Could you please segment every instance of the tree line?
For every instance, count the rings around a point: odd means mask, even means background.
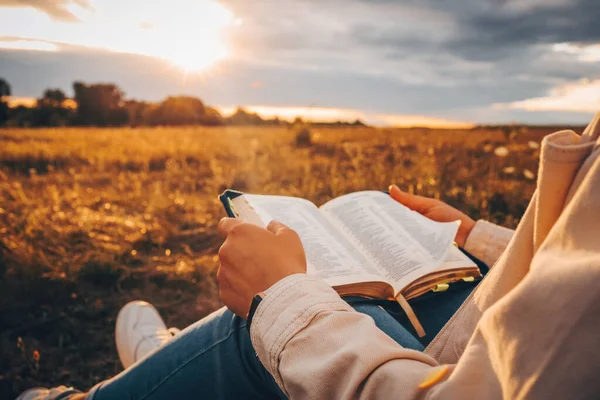
[[[79,126],[113,127],[126,126],[166,126],[189,125],[217,126],[226,125],[284,125],[289,123],[278,118],[264,119],[257,114],[238,108],[232,115],[224,117],[215,108],[205,105],[202,100],[189,96],[171,96],[158,103],[153,103],[129,99],[125,99],[124,93],[116,84],[110,83],[87,84],[82,82],[73,82],[74,97],[70,99],[61,89],[46,89],[32,106],[19,105],[15,107],[9,107],[8,99],[11,95],[11,87],[7,81],[0,77],[0,126],[17,127],[46,127]],[[352,123],[340,122],[330,124],[338,126],[364,125],[358,120]],[[303,122],[299,117],[294,123]]]

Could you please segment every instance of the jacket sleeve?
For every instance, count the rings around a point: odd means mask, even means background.
[[[505,250],[513,235],[514,231],[483,220],[479,220],[469,235],[465,244],[465,250],[484,262],[489,266],[493,266],[500,256]]]
[[[252,343],[261,361],[287,395],[293,399],[316,399],[385,398],[394,393],[395,398],[415,398],[421,390],[419,386],[431,379],[443,380],[453,367],[438,365],[434,359],[420,352],[403,348],[376,327],[371,318],[352,309],[334,290],[321,280],[305,275],[297,274],[286,278],[269,289],[265,298],[256,311],[251,329]]]
[[[520,398],[597,398],[600,391],[597,375],[600,365],[600,347],[597,318],[600,313],[600,293],[594,287],[600,277],[598,250],[586,253],[558,252],[550,251],[536,256],[532,272],[508,295],[483,317],[458,363],[441,365],[424,353],[403,348],[377,328],[369,316],[356,312],[322,281],[303,275],[291,275],[273,286],[257,309],[251,329],[252,343],[261,361],[290,399],[387,399],[406,400]]]

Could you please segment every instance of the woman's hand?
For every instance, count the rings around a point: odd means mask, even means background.
[[[218,232],[227,239],[219,250],[220,265],[217,276],[220,286],[220,296],[225,305],[237,315],[245,319],[250,308],[252,298],[258,293],[264,291],[280,280],[290,275],[298,273],[306,273],[307,264],[304,250],[298,234],[286,226],[275,221],[271,222],[266,229],[231,218],[223,218],[218,225]]]
[[[389,189],[390,196],[394,199],[409,208],[419,213],[432,220],[440,222],[448,222],[460,220],[461,224],[454,240],[463,248],[471,231],[475,225],[475,221],[465,214],[451,206],[439,200],[410,194],[403,191],[396,185],[391,185]]]

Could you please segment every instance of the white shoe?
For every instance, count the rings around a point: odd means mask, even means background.
[[[132,301],[123,307],[120,311],[117,318],[116,323],[115,337],[118,354],[122,364],[125,369],[143,358],[157,348],[169,341],[179,330],[175,328],[167,329],[166,325],[156,309],[150,304],[144,301]]]
[[[66,391],[67,392],[71,392],[71,394],[82,393],[71,388],[64,386],[60,386],[55,388],[49,389],[40,387],[36,388],[29,389],[22,393],[16,400],[52,400],[56,399],[60,395],[67,395]]]

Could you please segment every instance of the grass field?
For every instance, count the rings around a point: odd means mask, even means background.
[[[134,298],[153,302],[169,323],[182,328],[221,306],[214,276],[218,266],[217,251],[221,241],[216,232],[216,223],[224,215],[216,196],[227,187],[245,191],[306,197],[318,204],[345,193],[366,189],[386,189],[391,182],[418,194],[440,198],[477,218],[485,218],[514,228],[534,191],[540,139],[553,129],[522,129],[512,132],[477,129],[471,131],[410,129],[312,129],[312,143],[298,147],[294,130],[286,128],[192,128],[0,130],[0,398],[11,398],[29,386],[68,384],[84,389],[120,371],[113,335],[115,318],[120,307]]]

